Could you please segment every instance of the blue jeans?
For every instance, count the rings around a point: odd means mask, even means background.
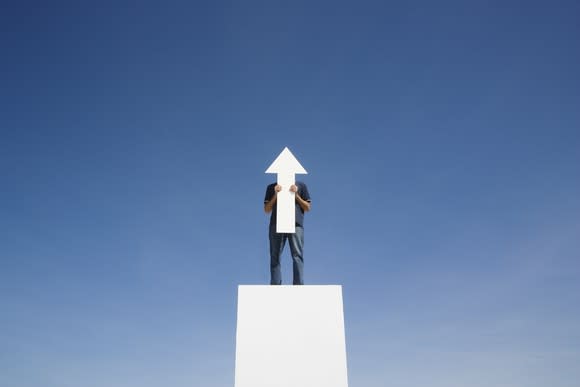
[[[304,285],[303,274],[303,257],[304,235],[303,227],[297,225],[294,234],[290,233],[276,233],[276,225],[274,224],[269,226],[270,255],[271,261],[270,263],[271,273],[271,285],[280,285],[282,281],[281,274],[281,266],[280,259],[286,240],[290,241],[289,242],[293,262],[293,285]]]

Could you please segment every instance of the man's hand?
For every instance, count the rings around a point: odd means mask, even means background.
[[[298,190],[297,186],[295,185],[291,185],[290,190],[290,192],[296,193]]]
[[[283,186],[276,184],[274,188],[274,196],[273,194],[269,201],[264,204],[264,210],[266,213],[270,213],[272,211],[273,207],[276,202],[277,198],[277,193],[281,191]]]

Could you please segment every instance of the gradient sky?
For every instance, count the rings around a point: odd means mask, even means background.
[[[415,1],[407,2],[227,1],[117,1],[2,1],[0,16],[0,387],[233,387],[237,284],[265,284],[269,282],[267,218],[262,209],[265,186],[274,179],[263,172],[286,145],[303,164],[314,207],[305,220],[305,274],[307,284],[343,284],[350,387],[578,387],[580,378],[580,6],[577,1]],[[284,251],[284,282],[291,280],[291,259]]]

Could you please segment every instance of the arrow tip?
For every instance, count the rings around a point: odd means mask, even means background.
[[[288,148],[286,146],[283,150],[274,161],[266,171],[265,173],[286,173],[303,174],[307,174],[307,172],[298,161]]]

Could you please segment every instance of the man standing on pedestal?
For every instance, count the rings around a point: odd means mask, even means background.
[[[280,259],[286,240],[289,240],[290,249],[293,261],[293,285],[304,285],[303,274],[303,256],[304,234],[303,225],[304,217],[304,213],[310,210],[311,206],[311,199],[306,184],[297,181],[296,184],[289,187],[283,187],[275,183],[268,185],[265,196],[264,203],[264,209],[266,213],[271,213],[269,229],[271,280],[270,285],[281,285],[281,268]],[[295,233],[276,233],[276,209],[277,193],[284,189],[287,189],[295,193]]]

